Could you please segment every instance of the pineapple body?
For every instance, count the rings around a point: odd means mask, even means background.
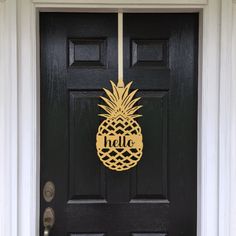
[[[142,106],[133,106],[140,98],[133,98],[137,90],[129,93],[131,83],[127,84],[124,88],[120,88],[111,81],[113,93],[108,90],[104,89],[109,99],[101,97],[105,102],[107,106],[103,105],[98,105],[102,108],[108,113],[104,114],[99,114],[106,119],[100,124],[96,137],[96,145],[98,157],[105,166],[112,170],[118,171],[122,171],[127,170],[137,165],[138,161],[141,159],[143,150],[143,142],[142,137],[141,128],[138,123],[135,119],[142,116],[134,113]]]
[[[143,146],[141,129],[138,123],[133,119],[125,119],[121,116],[114,119],[107,119],[102,122],[98,129],[97,138],[97,144],[96,144],[98,156],[105,166],[113,170],[120,171],[127,170],[135,166],[142,157],[142,152]]]

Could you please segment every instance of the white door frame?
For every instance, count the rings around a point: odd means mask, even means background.
[[[17,236],[37,236],[39,231],[39,133],[39,80],[38,25],[38,10],[51,11],[114,11],[121,8],[127,11],[159,11],[166,12],[175,11],[179,12],[194,11],[199,11],[201,15],[199,75],[199,105],[198,128],[198,236],[236,236],[236,188],[234,181],[236,177],[236,81],[236,69],[231,66],[236,62],[236,0],[0,0],[0,129],[0,235]]]

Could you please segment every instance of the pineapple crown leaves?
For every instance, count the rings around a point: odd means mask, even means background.
[[[110,81],[112,86],[112,92],[104,88],[104,90],[108,98],[100,96],[100,98],[107,104],[105,105],[97,105],[100,107],[105,111],[108,113],[106,114],[99,114],[99,116],[107,118],[114,118],[120,115],[125,116],[125,117],[134,119],[135,118],[141,117],[143,115],[135,114],[135,112],[143,106],[139,105],[141,106],[134,106],[140,99],[140,97],[138,98],[133,99],[138,90],[137,89],[133,91],[130,94],[129,92],[132,82],[128,83],[124,88],[120,88],[113,83],[115,82]]]

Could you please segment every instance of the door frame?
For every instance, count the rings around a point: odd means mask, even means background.
[[[40,197],[39,188],[40,173],[39,116],[39,95],[40,91],[39,82],[40,75],[39,64],[39,11],[60,11],[65,12],[84,11],[115,12],[119,9],[129,12],[200,12],[199,61],[198,127],[198,199],[197,236],[236,236],[236,205],[235,201],[236,193],[235,181],[236,177],[236,133],[236,80],[236,70],[231,64],[236,62],[236,0],[230,0],[0,0],[0,62],[1,79],[0,84],[0,103],[1,107],[0,122],[0,209],[0,235],[19,236],[39,236],[39,201]]]

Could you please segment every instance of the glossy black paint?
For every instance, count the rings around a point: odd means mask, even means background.
[[[50,235],[93,236],[167,236],[196,236],[197,188],[197,94],[198,14],[124,14],[124,82],[134,81],[132,88],[138,88],[143,108],[139,111],[144,117],[137,119],[141,126],[144,139],[144,155],[137,168],[121,173],[108,170],[100,163],[96,154],[95,139],[97,129],[102,119],[96,115],[102,111],[96,105],[102,101],[98,97],[103,94],[102,87],[110,88],[109,80],[117,81],[117,15],[108,13],[40,13],[41,94],[41,168],[40,232],[43,236],[42,214],[46,207],[53,207],[57,219]],[[41,195],[44,183],[49,180],[54,181],[56,188],[56,195],[52,202],[46,203]]]

